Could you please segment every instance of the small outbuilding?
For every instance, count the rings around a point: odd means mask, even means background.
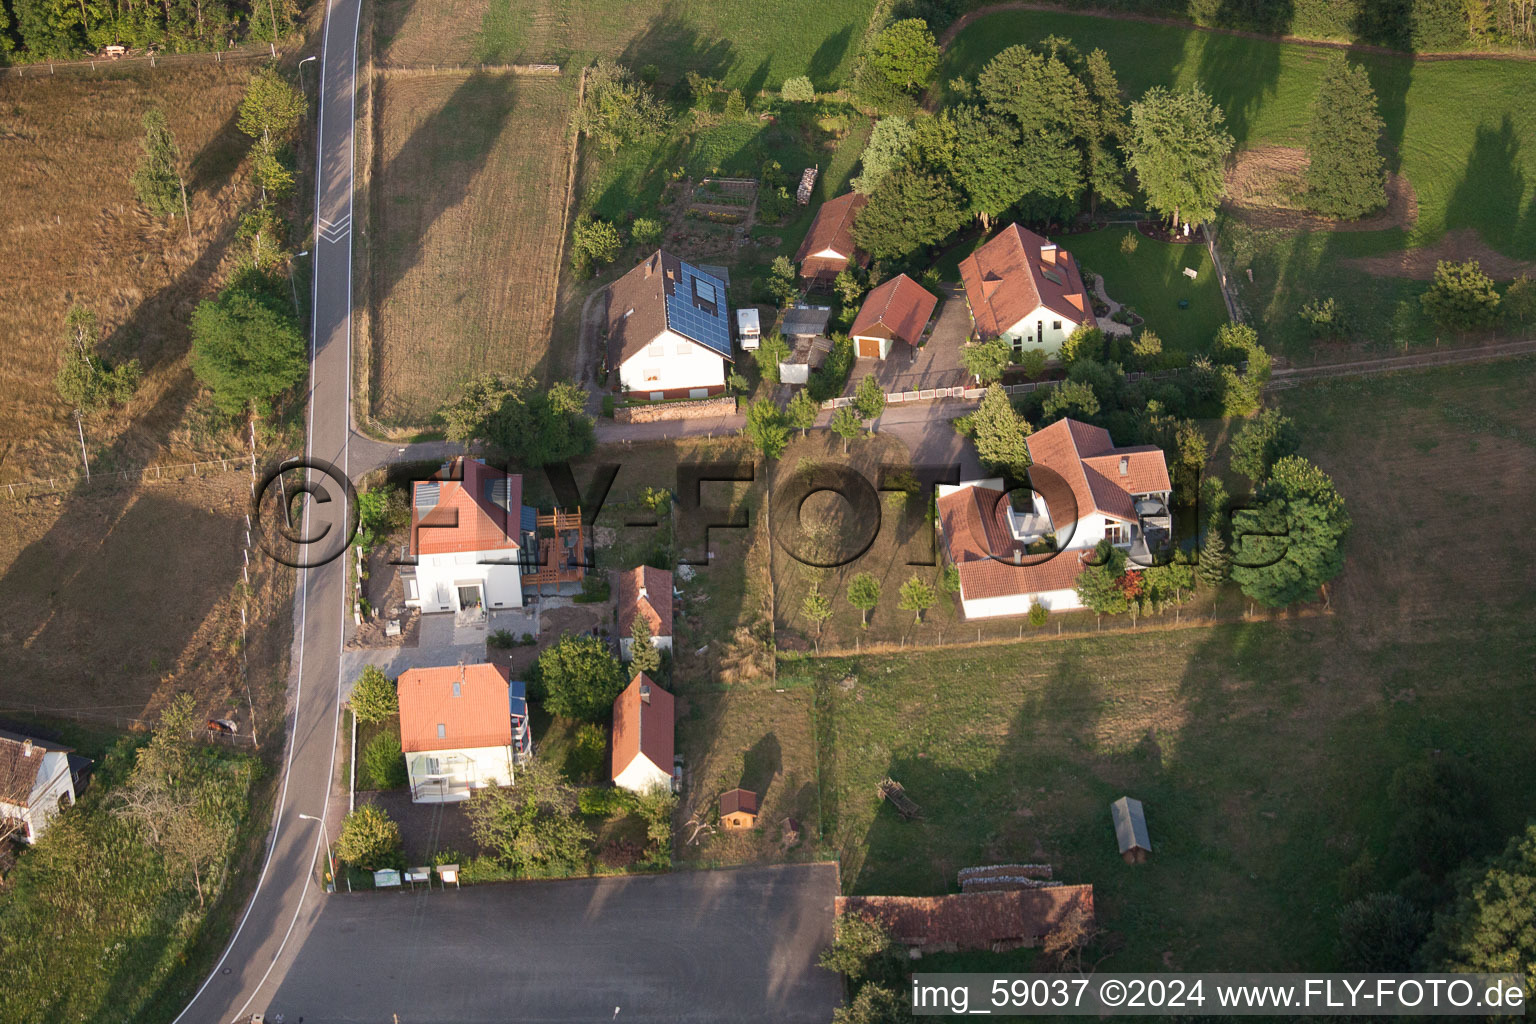
[[[850,331],[859,358],[887,359],[894,343],[900,341],[916,348],[938,303],[938,298],[905,274],[900,274],[876,287],[867,295]]]
[[[787,339],[794,340],[805,338],[812,338],[825,335],[831,314],[831,308],[827,306],[811,306],[803,304],[798,304],[785,311],[781,326],[781,332]]]
[[[755,826],[758,810],[758,797],[754,792],[739,788],[723,793],[719,800],[719,808],[721,827],[727,830],[749,829]]]
[[[671,694],[659,687],[645,673],[636,673],[629,686],[614,701],[612,733],[612,781],[617,786],[640,794],[657,787],[671,788],[673,780],[674,752],[674,703]]]
[[[1152,852],[1142,802],[1129,797],[1123,797],[1111,803],[1112,818],[1122,858],[1128,863],[1143,863]]]

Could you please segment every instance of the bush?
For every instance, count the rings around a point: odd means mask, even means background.
[[[488,646],[498,649],[509,649],[521,646],[532,646],[537,644],[537,638],[534,634],[526,633],[517,636],[505,629],[500,629],[491,633],[487,640]]]
[[[301,381],[308,370],[307,347],[302,328],[294,316],[287,292],[276,280],[252,268],[241,272],[214,298],[202,301],[192,315],[192,367],[197,378],[210,389],[216,406],[227,415],[239,414],[250,408],[265,412],[273,398]]]
[[[401,837],[399,827],[382,808],[366,803],[358,807],[344,818],[335,845],[336,855],[342,860],[365,869],[373,870],[400,865]]]
[[[627,790],[616,787],[594,787],[581,790],[578,796],[578,809],[582,815],[597,817],[609,817],[617,813],[630,811],[634,805],[634,795]]]
[[[786,80],[783,84],[781,90],[781,97],[787,102],[807,103],[814,102],[816,96],[813,84],[807,76],[798,76]]]
[[[365,747],[360,758],[361,774],[370,788],[378,790],[394,789],[404,787],[408,782],[408,773],[398,732],[390,730],[376,735]]]
[[[375,666],[370,665],[365,667],[355,684],[348,703],[359,722],[370,723],[381,721],[399,713],[397,685]]]
[[[1417,968],[1419,950],[1427,930],[1427,918],[1401,895],[1377,892],[1369,894],[1346,905],[1339,915],[1339,948],[1341,965],[1346,971],[1377,973],[1411,972]]]
[[[1028,620],[1033,627],[1040,628],[1046,625],[1049,619],[1049,613],[1045,606],[1036,600],[1031,606],[1028,615]]]
[[[640,217],[635,220],[631,226],[631,241],[643,248],[650,248],[660,243],[663,231],[663,224],[658,220],[652,218]]]
[[[589,785],[599,780],[606,759],[608,743],[606,728],[587,722],[577,729],[572,745],[564,760],[563,771],[566,777],[576,784]]]
[[[1139,235],[1137,231],[1132,229],[1123,236],[1119,244],[1119,248],[1122,254],[1129,256],[1135,253],[1139,245]]]
[[[600,603],[605,602],[609,599],[611,591],[611,585],[606,573],[598,572],[589,572],[583,577],[581,593],[572,598],[575,603]]]
[[[623,670],[603,641],[595,637],[566,635],[555,645],[542,652],[533,670],[543,691],[545,709],[554,715],[590,722],[602,721],[608,717],[614,700],[627,684]]]
[[[832,348],[820,369],[810,374],[807,389],[815,401],[821,402],[840,396],[846,385],[856,358],[853,342],[848,335],[840,333],[832,336]]]
[[[622,246],[618,231],[611,223],[587,217],[580,217],[573,226],[571,254],[572,268],[580,276],[590,276],[599,265],[610,263],[616,258]]]

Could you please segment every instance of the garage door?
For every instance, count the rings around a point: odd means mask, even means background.
[[[880,343],[878,339],[867,337],[858,337],[857,342],[857,356],[861,358],[880,358]]]

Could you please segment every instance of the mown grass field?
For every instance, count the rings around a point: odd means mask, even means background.
[[[1469,764],[1489,809],[1476,847],[1495,849],[1530,815],[1524,791],[1507,783],[1536,773],[1536,700],[1528,686],[1536,645],[1529,628],[1536,595],[1527,567],[1536,551],[1530,531],[1510,530],[1536,480],[1536,411],[1527,400],[1536,360],[1308,387],[1284,393],[1281,405],[1304,429],[1303,453],[1333,475],[1354,519],[1345,570],[1332,589],[1332,614],[1288,621],[879,657],[780,661],[779,685],[814,693],[823,824],[842,858],[844,887],[851,892],[923,894],[955,890],[958,867],[1003,861],[1049,861],[1061,879],[1094,883],[1101,923],[1111,934],[1102,970],[1317,969],[1334,965],[1337,908],[1359,892],[1340,876],[1366,854],[1384,876],[1400,865],[1387,784],[1396,767],[1437,754]],[[1145,866],[1128,868],[1118,858],[1107,804],[1124,793],[1144,800],[1155,854]],[[902,822],[873,792],[885,774],[899,779],[926,813],[922,822]],[[1020,965],[1027,953],[986,959],[991,966]]]
[[[1495,60],[1416,61],[1403,57],[1356,53],[1350,59],[1366,67],[1380,103],[1389,168],[1405,174],[1418,196],[1418,220],[1411,228],[1357,233],[1224,230],[1223,245],[1233,247],[1231,273],[1238,279],[1244,300],[1292,355],[1306,355],[1312,347],[1294,313],[1310,298],[1331,294],[1348,303],[1362,337],[1424,341],[1433,334],[1414,314],[1421,285],[1377,278],[1343,264],[1343,260],[1432,245],[1453,229],[1472,229],[1491,250],[1518,260],[1536,259],[1536,111],[1528,100],[1536,72],[1528,62]],[[1055,13],[1002,12],[979,19],[958,35],[947,51],[937,80],[945,84],[958,75],[973,76],[1001,49],[1054,34],[1071,38],[1081,49],[1104,48],[1132,99],[1152,85],[1188,86],[1198,82],[1220,103],[1239,148],[1268,144],[1303,147],[1326,50],[1308,46],[1226,36],[1177,27]],[[1256,280],[1250,287],[1242,273],[1252,266]]]
[[[575,103],[576,77],[499,75],[380,77],[377,103],[369,294],[371,305],[370,413],[386,426],[426,425],[465,377],[487,370],[550,377],[571,372],[572,347],[552,347],[552,328],[568,165],[568,122]]]
[[[556,63],[580,67],[601,55],[617,58],[639,70],[652,63],[665,83],[679,82],[690,69],[721,79],[749,94],[764,88],[777,88],[785,78],[808,73],[819,89],[837,88],[847,77],[875,5],[874,0],[832,0],[817,4],[765,4],[742,0],[666,2],[662,0],[450,0],[431,4],[418,0],[384,0],[375,17],[384,62]]]
[[[1123,305],[1131,306],[1163,340],[1166,349],[1195,353],[1209,351],[1218,328],[1229,320],[1214,265],[1204,244],[1170,244],[1136,234],[1137,246],[1132,254],[1122,252],[1120,245],[1127,232],[1136,230],[1131,225],[1115,225],[1107,229],[1059,238],[1058,243],[1073,253],[1084,267],[1103,276],[1108,296]],[[1183,272],[1185,268],[1195,269],[1197,277],[1192,281]],[[1179,309],[1181,299],[1190,303],[1187,309]]]
[[[87,445],[98,468],[145,463],[170,441],[190,458],[217,448],[220,440],[187,413],[197,391],[187,361],[190,310],[217,286],[238,207],[251,191],[241,167],[248,141],[232,123],[252,65],[230,63],[177,69],[129,70],[0,80],[0,181],[5,182],[5,201],[0,204],[0,304],[8,311],[4,361],[0,368],[0,483],[47,476],[79,466],[79,452],[74,419],[52,384],[61,362],[63,319],[74,302],[96,311],[103,334],[101,354],[112,362],[138,358],[146,374],[140,390],[126,408],[100,414],[86,421]],[[128,180],[140,157],[143,114],[156,105],[165,111],[187,167],[193,237],[189,240],[183,220],[159,220],[142,211]]]

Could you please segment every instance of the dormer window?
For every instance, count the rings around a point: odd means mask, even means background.
[[[458,680],[452,683],[452,695],[455,699],[461,697],[461,684]]]
[[[437,737],[443,740],[446,736],[446,728],[444,723],[437,723]]]

